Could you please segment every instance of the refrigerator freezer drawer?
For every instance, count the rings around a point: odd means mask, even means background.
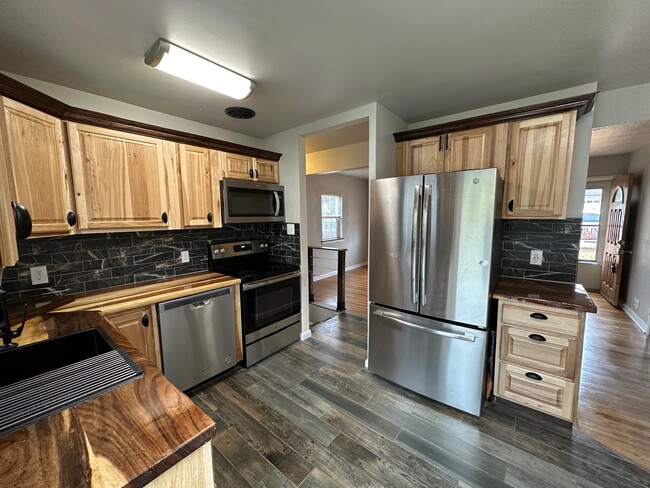
[[[485,386],[487,332],[454,325],[392,310],[370,304],[368,368],[370,371],[408,389],[445,404],[477,416],[481,413]]]

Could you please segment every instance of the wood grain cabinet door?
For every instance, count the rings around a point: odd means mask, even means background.
[[[30,213],[33,225],[31,234],[36,236],[70,234],[75,226],[68,223],[68,214],[74,211],[71,192],[71,183],[69,165],[64,144],[62,122],[58,119],[9,99],[1,98],[2,107],[1,136],[3,141],[4,157],[8,175],[11,199],[24,205]]]
[[[275,184],[279,183],[279,167],[278,162],[255,158],[254,165],[255,179],[260,182],[275,183]]]
[[[222,177],[246,180],[254,180],[254,169],[253,158],[248,156],[244,156],[232,153],[220,152],[219,155],[221,166]]]
[[[444,165],[445,171],[455,171],[481,169],[497,167],[503,178],[507,147],[507,138],[508,124],[503,124],[450,133],[446,135],[445,146],[445,161]]]
[[[567,204],[576,116],[576,111],[535,118],[512,123],[510,127],[510,153],[506,181],[506,195],[504,201],[504,218],[565,218]]]
[[[144,306],[121,312],[105,315],[114,327],[118,329],[131,343],[136,348],[153,363],[160,367],[157,328],[157,320],[154,306]]]
[[[444,140],[445,136],[441,135],[407,142],[405,157],[406,161],[405,163],[411,174],[439,173],[445,171],[444,164],[444,159],[445,155],[444,148]]]
[[[221,227],[221,212],[218,179],[218,155],[217,151],[200,147],[178,144],[181,199],[183,220],[182,224],[184,228],[203,227]]]
[[[68,123],[75,192],[80,229],[174,228],[169,219],[180,219],[178,204],[171,208],[171,185],[175,184],[174,160],[176,145],[167,141],[86,125]]]

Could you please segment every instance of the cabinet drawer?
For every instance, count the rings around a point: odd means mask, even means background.
[[[577,311],[560,309],[536,305],[522,305],[506,301],[500,301],[500,321],[503,325],[510,326],[519,326],[533,329],[543,334],[548,333],[559,334],[578,338],[580,331],[580,317]]]
[[[502,326],[501,330],[499,359],[527,367],[534,368],[570,379],[575,379],[575,370],[576,356],[579,343],[574,340],[563,337],[558,337],[546,334],[541,334],[528,330],[514,327]]]
[[[521,367],[501,361],[499,367],[497,390],[496,394],[501,397],[543,412],[571,421],[574,414],[573,410],[575,390],[575,386],[573,382],[543,372]]]

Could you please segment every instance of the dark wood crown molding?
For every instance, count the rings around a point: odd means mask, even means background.
[[[598,92],[528,106],[469,118],[442,124],[394,133],[395,142],[399,142],[435,136],[446,133],[472,129],[482,127],[558,113],[577,110],[577,120],[583,115],[592,111]]]
[[[274,152],[172,129],[121,118],[98,112],[70,106],[6,75],[0,73],[0,94],[48,114],[66,121],[81,123],[168,140],[179,143],[199,146],[222,151],[275,161],[279,161],[281,154]]]

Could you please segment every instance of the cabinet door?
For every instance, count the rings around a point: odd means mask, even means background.
[[[565,218],[568,194],[576,115],[576,111],[557,114],[512,123],[510,127],[510,154],[506,180],[506,191],[504,216],[514,218]]]
[[[272,183],[279,183],[279,169],[278,162],[265,160],[256,158],[254,170],[255,170],[255,179],[258,181]]]
[[[4,97],[2,103],[3,114],[1,127],[5,159],[9,181],[11,199],[22,204],[29,210],[33,222],[32,235],[44,235],[69,234],[74,228],[67,223],[68,213],[73,212],[70,175],[63,139],[62,122],[58,119]]]
[[[10,199],[5,197],[10,195],[8,180],[5,176],[4,171],[4,167],[0,159],[0,196],[4,196],[0,200],[0,268],[10,266],[14,266],[19,259],[13,213]]]
[[[178,208],[170,208],[170,182],[174,177],[173,164],[175,145],[170,142],[91,126],[69,123],[68,130],[70,138],[71,156],[80,229],[170,228],[171,213],[180,213]],[[177,220],[180,215],[173,215]]]
[[[493,166],[493,152],[495,128],[492,126],[457,132],[447,134],[445,145],[445,171],[454,171],[480,169],[489,168]]]
[[[252,157],[239,155],[231,153],[220,152],[220,156],[222,176],[225,178],[232,178],[246,180],[252,180],[254,177],[254,166]]]
[[[444,135],[409,141],[408,140],[405,158],[405,166],[410,169],[410,174],[440,173],[444,171]]]
[[[213,178],[213,173],[218,170],[218,152],[204,148],[179,144],[179,165],[183,220],[182,224],[184,228],[201,227],[221,227],[221,217],[218,178]]]
[[[159,366],[159,350],[157,346],[158,337],[157,332],[157,321],[154,307],[146,306],[144,307],[138,307],[127,311],[109,314],[106,317],[112,325],[120,331],[131,343],[136,348],[153,363]]]

